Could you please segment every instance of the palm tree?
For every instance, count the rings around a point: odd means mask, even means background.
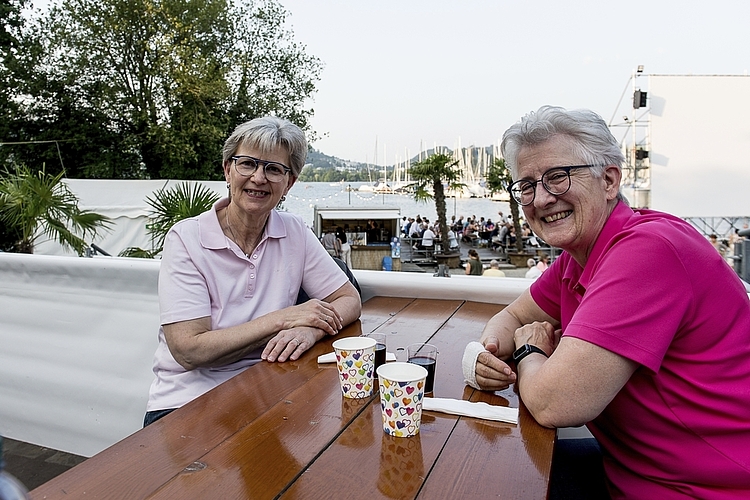
[[[82,256],[88,246],[85,240],[87,236],[95,237],[99,229],[106,228],[112,223],[108,217],[93,212],[80,210],[78,206],[78,199],[61,180],[65,172],[54,176],[46,173],[44,168],[35,172],[25,166],[20,166],[11,171],[7,168],[0,179],[0,220],[5,226],[4,233],[14,235],[15,241],[12,245],[12,251],[20,253],[33,253],[35,244],[40,235],[44,235],[55,240],[64,248],[72,249]]]
[[[426,201],[434,198],[441,237],[440,243],[444,254],[449,254],[449,246],[446,216],[445,190],[444,182],[448,188],[456,190],[466,188],[465,184],[458,182],[461,172],[457,167],[458,161],[443,153],[436,153],[421,161],[415,163],[409,170],[409,175],[414,181],[408,188],[413,189],[415,200],[420,201]],[[432,195],[428,189],[432,188]]]
[[[192,184],[187,182],[183,182],[167,190],[161,189],[153,193],[153,198],[148,196],[145,202],[152,207],[149,214],[151,221],[146,227],[147,233],[151,235],[156,245],[156,249],[151,251],[135,247],[126,248],[118,255],[129,257],[152,258],[162,251],[165,237],[171,227],[176,223],[184,219],[196,216],[210,209],[220,197],[203,184],[196,182]]]
[[[513,181],[510,170],[507,167],[503,158],[496,158],[489,170],[487,178],[487,184],[492,193],[503,191],[507,192]],[[516,238],[516,249],[518,253],[523,253],[523,245],[520,221],[519,205],[514,198],[510,195],[510,207]]]

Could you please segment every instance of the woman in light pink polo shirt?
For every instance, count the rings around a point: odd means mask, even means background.
[[[631,209],[620,193],[622,151],[603,120],[594,113],[546,106],[526,116],[504,134],[501,150],[515,182],[509,187],[535,234],[552,246],[564,249],[562,255],[516,300],[488,322],[480,339],[487,351],[478,356],[475,381],[484,390],[499,390],[516,381],[522,401],[539,423],[553,428],[586,424],[596,440],[559,440],[554,454],[550,498],[628,498],[661,499],[684,498],[717,499],[750,498],[750,300],[740,279],[703,236],[682,219],[647,209]],[[721,196],[707,188],[706,196]],[[503,361],[512,359],[516,371]]]
[[[303,166],[307,151],[307,141],[298,126],[278,118],[265,116],[239,125],[226,142],[223,151],[223,167],[230,196],[217,202],[211,210],[175,225],[166,236],[159,278],[160,321],[159,342],[154,361],[155,379],[151,387],[144,426],[192,400],[261,360],[276,362],[295,360],[325,335],[334,335],[360,316],[361,304],[358,292],[300,217],[275,209],[294,184]],[[295,306],[300,288],[313,300]]]

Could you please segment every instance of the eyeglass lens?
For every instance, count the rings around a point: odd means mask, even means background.
[[[534,182],[522,180],[515,183],[511,188],[511,194],[520,205],[525,206],[531,204],[535,198],[535,192],[537,184],[541,182],[542,186],[551,194],[555,196],[559,196],[566,193],[570,188],[571,184],[569,168],[554,168],[545,172],[539,181]]]
[[[279,182],[284,180],[288,168],[281,164],[276,162],[268,162],[247,156],[233,157],[238,174],[248,177],[255,174],[260,164],[263,164],[264,175],[269,182]]]

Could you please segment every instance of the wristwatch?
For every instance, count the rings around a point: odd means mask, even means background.
[[[533,353],[538,353],[548,357],[545,351],[538,347],[534,345],[528,344],[524,344],[519,348],[512,354],[512,358],[517,365],[523,358]]]

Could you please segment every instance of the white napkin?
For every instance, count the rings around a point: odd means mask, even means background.
[[[336,359],[335,352],[331,352],[323,355],[320,355],[317,359],[318,364],[328,363],[335,363]],[[396,357],[395,353],[387,352],[386,355],[386,361],[396,361]]]
[[[434,411],[489,420],[518,424],[518,409],[500,406],[496,406],[490,405],[484,402],[474,402],[445,398],[437,398],[425,397],[423,400],[423,410]]]
[[[476,380],[476,364],[479,354],[487,351],[480,342],[473,341],[466,346],[462,361],[462,368],[466,384],[476,389],[480,389]]]

